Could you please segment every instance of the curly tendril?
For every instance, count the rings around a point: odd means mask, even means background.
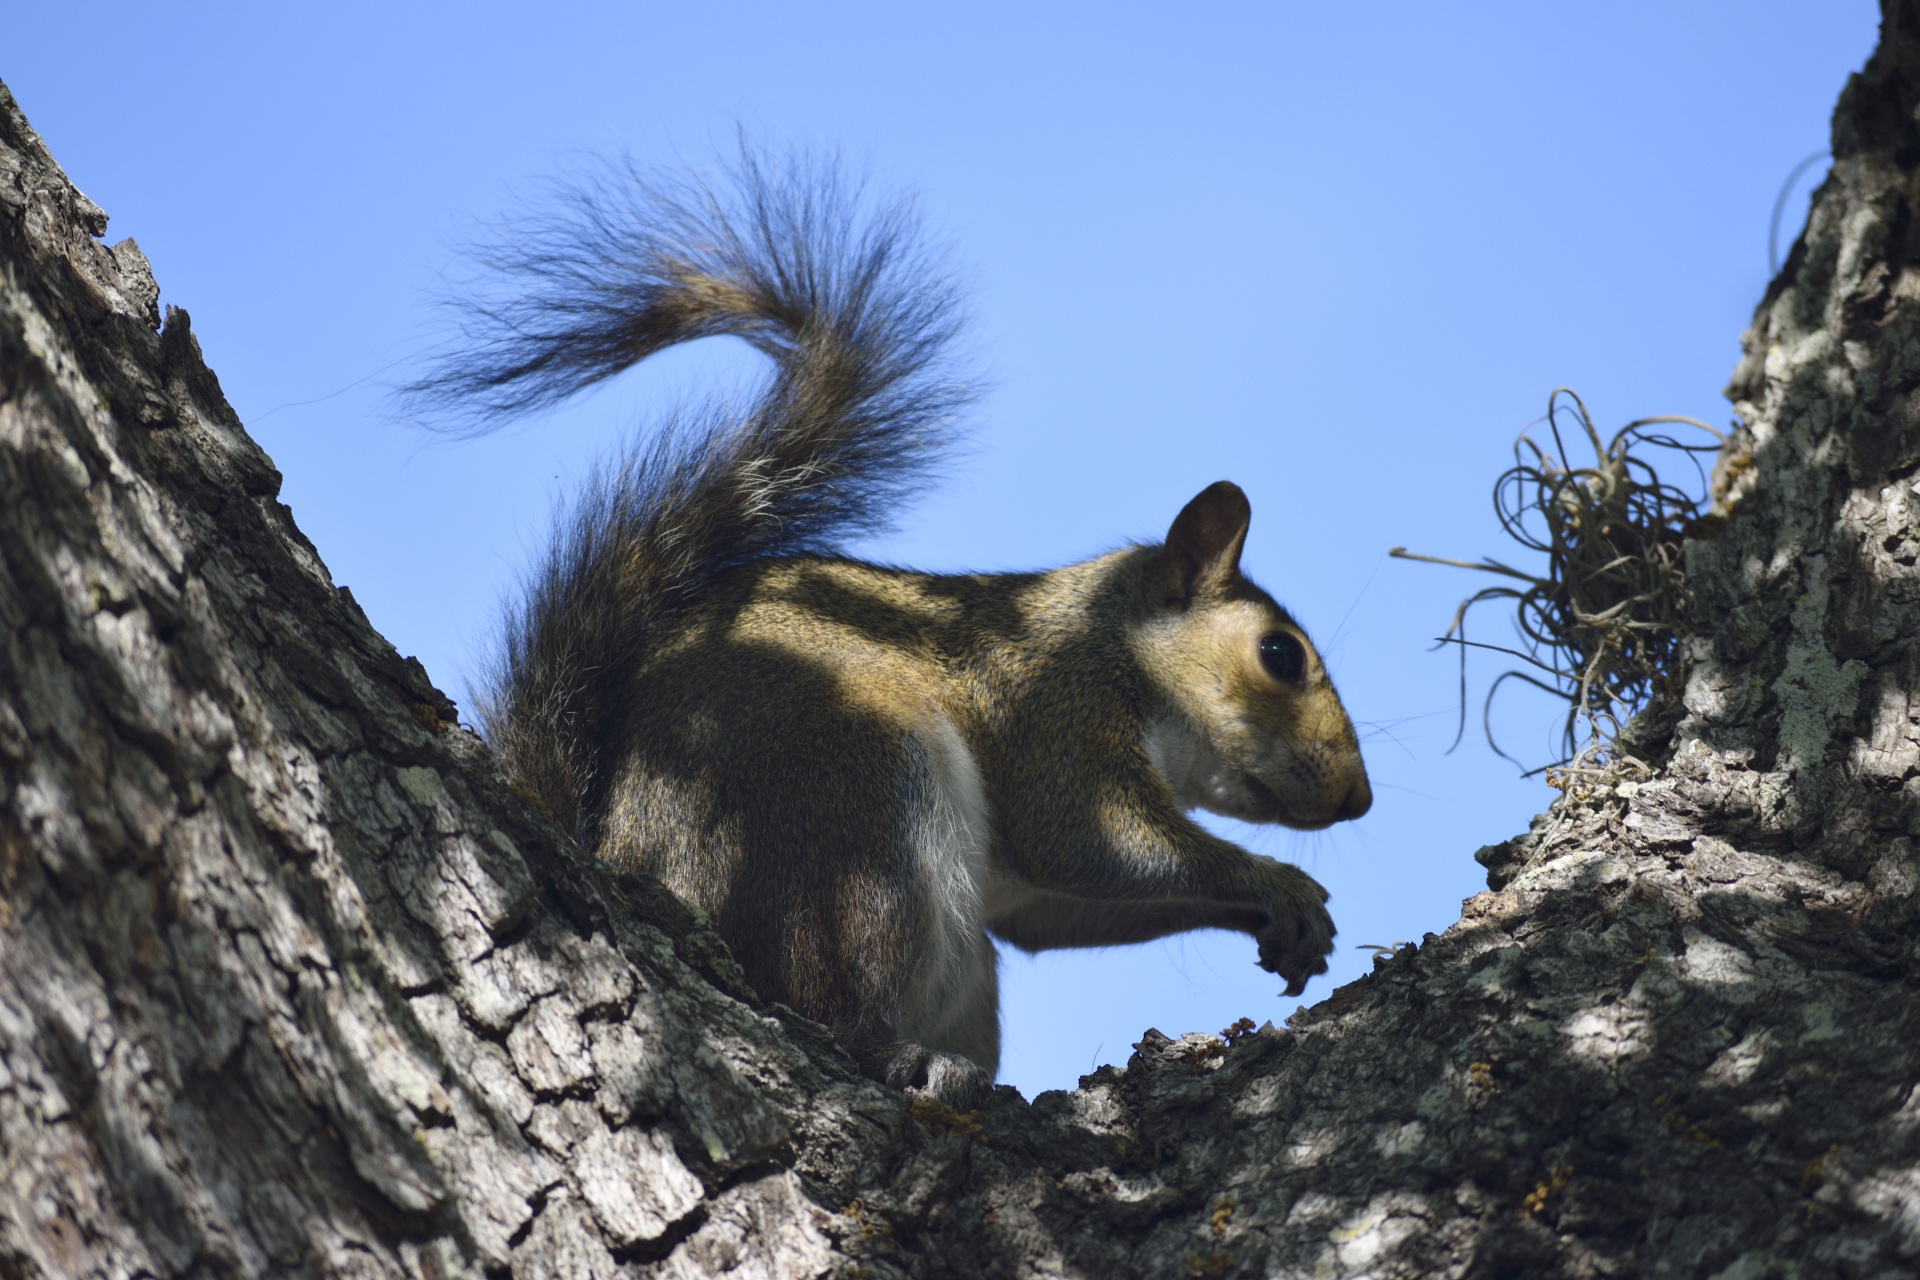
[[[1568,702],[1561,759],[1532,770],[1558,769],[1563,776],[1597,774],[1633,762],[1617,746],[1621,725],[1657,691],[1668,692],[1686,599],[1682,541],[1699,527],[1702,506],[1684,490],[1663,480],[1645,456],[1650,449],[1673,449],[1691,457],[1719,449],[1725,438],[1718,430],[1689,417],[1665,416],[1633,420],[1604,445],[1582,400],[1568,388],[1555,388],[1544,419],[1555,447],[1550,452],[1525,433],[1515,443],[1516,464],[1495,481],[1494,505],[1505,532],[1523,547],[1548,556],[1544,574],[1531,574],[1489,557],[1475,562],[1420,555],[1393,547],[1390,556],[1497,574],[1518,584],[1486,587],[1461,602],[1439,644],[1460,647],[1461,722],[1450,752],[1465,734],[1467,648],[1487,648],[1518,658],[1531,669],[1509,669],[1495,679],[1483,703],[1483,730],[1495,754],[1514,761],[1494,740],[1489,714],[1494,697],[1507,680],[1520,680]],[[1520,648],[1472,642],[1465,633],[1471,607],[1492,600],[1514,600]],[[1576,417],[1596,456],[1591,466],[1571,466],[1562,434],[1562,417]],[[1712,443],[1689,444],[1649,428],[1680,424],[1712,435]]]

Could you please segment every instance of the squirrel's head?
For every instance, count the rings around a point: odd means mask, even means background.
[[[1207,487],[1181,510],[1142,583],[1144,617],[1133,633],[1133,646],[1163,705],[1145,727],[1145,749],[1179,804],[1250,821],[1314,830],[1367,813],[1372,797],[1355,732],[1315,648],[1287,611],[1241,573],[1239,562],[1250,520],[1250,506],[1240,487],[1224,480]]]

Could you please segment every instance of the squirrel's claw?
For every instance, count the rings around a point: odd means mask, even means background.
[[[1299,996],[1312,977],[1326,973],[1335,930],[1331,917],[1322,906],[1302,904],[1292,913],[1276,913],[1272,922],[1259,938],[1259,966],[1287,979],[1286,996]]]

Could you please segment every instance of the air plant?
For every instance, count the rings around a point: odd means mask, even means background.
[[[1723,433],[1692,418],[1667,416],[1633,420],[1604,445],[1582,400],[1568,388],[1555,388],[1543,421],[1553,438],[1550,452],[1524,432],[1515,443],[1516,462],[1495,483],[1494,504],[1504,530],[1523,547],[1547,554],[1545,571],[1537,576],[1490,557],[1474,562],[1419,555],[1394,547],[1391,556],[1497,574],[1513,583],[1487,587],[1461,602],[1439,644],[1461,648],[1459,745],[1466,724],[1466,649],[1487,648],[1518,658],[1531,669],[1509,669],[1494,680],[1483,703],[1483,726],[1490,748],[1512,761],[1493,738],[1489,712],[1495,695],[1507,680],[1520,680],[1568,702],[1560,760],[1527,772],[1558,771],[1554,781],[1604,773],[1624,765],[1646,767],[1618,747],[1621,725],[1671,680],[1687,597],[1681,544],[1702,518],[1700,504],[1684,490],[1663,480],[1645,455],[1649,449],[1673,449],[1690,456],[1719,449]],[[1467,639],[1466,620],[1472,606],[1491,600],[1514,600],[1520,648],[1486,644]],[[1562,433],[1562,417],[1576,417],[1596,456],[1590,466],[1571,465]],[[1650,428],[1679,424],[1708,433],[1714,442],[1690,444]]]

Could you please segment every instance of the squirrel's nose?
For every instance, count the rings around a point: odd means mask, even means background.
[[[1370,810],[1372,799],[1370,785],[1364,776],[1352,784],[1341,803],[1335,815],[1336,819],[1341,821],[1359,818]]]

